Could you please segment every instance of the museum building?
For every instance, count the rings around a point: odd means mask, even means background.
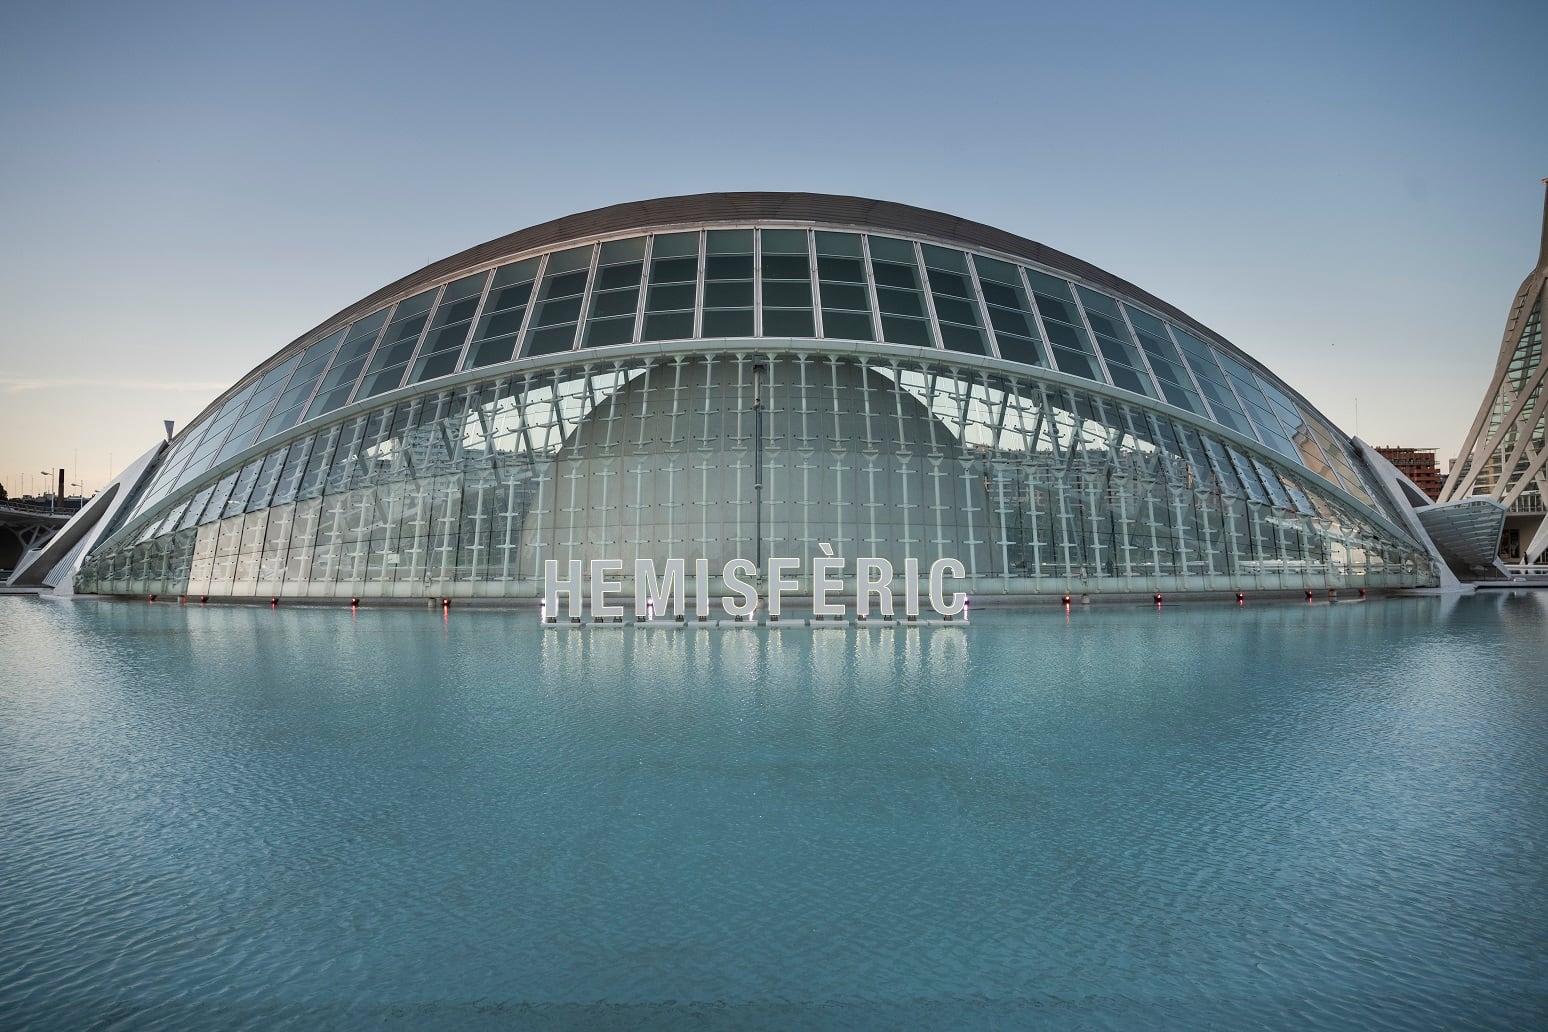
[[[805,193],[714,193],[614,205],[521,230],[430,265],[353,304],[266,359],[105,491],[92,531],[61,542],[77,593],[264,598],[540,598],[547,560],[707,561],[717,573],[729,560],[833,554],[904,561],[960,560],[974,596],[1425,587],[1436,584],[1444,565],[1380,460],[1254,359],[1177,308],[1088,263],[994,227],[892,202]]]

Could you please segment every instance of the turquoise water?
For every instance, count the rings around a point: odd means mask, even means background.
[[[212,608],[0,598],[0,1028],[1119,1028],[1541,1028],[1548,999],[1548,593],[1327,605],[1100,607],[975,613],[970,629],[541,631],[530,613]]]

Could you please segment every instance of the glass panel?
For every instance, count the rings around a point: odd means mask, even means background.
[[[753,335],[753,309],[749,307],[744,309],[705,310],[703,314],[703,327],[702,336],[706,338],[731,337],[748,337]],[[691,332],[691,318],[688,325]]]
[[[557,327],[536,328],[529,330],[526,338],[525,355],[532,356],[551,354],[571,350],[575,342],[575,323],[571,322]]]
[[[1110,377],[1115,386],[1151,397],[1158,395],[1116,302],[1111,298],[1078,285],[1076,290]]]
[[[312,418],[336,409],[347,402],[368,356],[374,347],[377,336],[385,324],[389,310],[383,309],[352,326],[317,390],[316,395],[307,410],[306,418]]]
[[[809,281],[766,281],[764,287],[764,305],[781,308],[810,307],[812,300],[812,293]]]
[[[496,292],[509,285],[531,282],[536,276],[541,258],[533,257],[496,268],[491,290]]]
[[[592,244],[554,253],[549,257],[538,292],[538,301],[531,316],[521,353],[527,356],[557,353],[574,347],[581,310],[582,297],[587,287],[591,258],[595,248]]]
[[[467,339],[489,274],[481,273],[448,284],[431,320],[431,328],[421,346],[408,382],[417,383],[454,372],[458,358]]]
[[[968,271],[966,256],[962,251],[945,248],[930,244],[921,244],[921,251],[927,268],[966,275]],[[963,280],[963,289],[967,289],[965,280]]]
[[[984,355],[988,353],[983,335],[980,330],[948,322],[942,321],[940,327],[943,344],[946,348],[960,352]]]
[[[646,238],[641,236],[606,242],[602,244],[599,259],[599,266],[610,266],[633,262],[638,263],[645,258]]]
[[[881,319],[884,341],[905,345],[924,347],[934,347],[930,325],[926,320],[909,318],[898,316],[883,315]]]
[[[810,280],[810,267],[806,256],[776,255],[765,255],[763,262],[763,278],[776,280],[799,279]]]
[[[514,353],[517,337],[525,320],[540,260],[534,257],[496,269],[482,314],[478,320],[463,368],[467,369],[478,368],[509,361]]]
[[[320,432],[317,436],[317,442],[311,452],[297,496],[300,500],[318,496],[323,492],[325,479],[332,455],[334,445],[340,435],[340,428],[336,426]]]
[[[613,318],[625,315],[632,316],[637,306],[638,288],[610,291],[599,291],[593,294],[590,317]]]
[[[651,252],[653,259],[672,257],[697,257],[699,233],[695,232],[682,232],[684,233],[658,234],[653,237]],[[731,232],[745,232],[751,238],[751,230]],[[717,231],[711,231],[710,236],[714,237]],[[751,251],[750,241],[747,251]]]
[[[888,237],[870,236],[868,240],[872,261],[883,261],[911,265],[915,264],[916,259],[913,242]]]
[[[265,456],[245,511],[253,512],[268,506],[289,447],[281,447]]]
[[[1037,306],[1045,321],[1055,320],[1070,326],[1078,326],[1081,321],[1073,303],[1038,291],[1034,290]]]
[[[763,250],[765,254],[787,254],[805,256],[808,252],[806,231],[802,230],[762,229]]]
[[[823,312],[824,334],[827,338],[867,341],[875,340],[870,314],[831,310],[824,307]]]
[[[1091,359],[1082,352],[1070,350],[1057,346],[1052,350],[1058,370],[1092,380],[1100,382],[1101,380]]]
[[[1055,320],[1045,318],[1044,325],[1047,336],[1050,342],[1059,346],[1089,354],[1093,354],[1088,338],[1083,328],[1074,326]]]
[[[174,531],[192,501],[191,499],[175,505],[171,508],[157,526],[153,536],[158,536]]]
[[[221,518],[237,515],[244,511],[261,466],[264,460],[260,458],[253,458],[242,470],[223,510],[215,515]]]
[[[762,270],[763,335],[779,337],[810,337],[815,335],[815,323],[812,308],[811,273],[810,260],[807,250],[807,234],[800,230],[762,230],[761,235],[764,250],[761,262]]]
[[[602,245],[598,270],[583,338],[583,347],[597,347],[630,343],[634,338],[635,316],[639,306],[642,279],[645,238],[631,238]]]
[[[648,341],[691,338],[693,334],[693,312],[646,313],[641,340]]]
[[[926,315],[921,293],[917,291],[907,291],[878,286],[877,291],[878,301],[881,312],[885,314],[900,315],[922,318]]]
[[[457,362],[472,325],[470,320],[433,330],[427,336],[408,382],[417,383],[455,372]]]
[[[182,530],[197,525],[214,489],[213,485],[203,489],[189,502],[182,518],[178,525],[178,529]]]
[[[883,341],[914,346],[933,347],[935,342],[923,299],[922,282],[912,243],[892,238],[871,236],[867,238],[881,319]]]
[[[648,312],[690,309],[694,306],[695,284],[678,284],[653,285],[648,294]]]
[[[330,359],[344,338],[346,328],[341,328],[308,348],[284,392],[274,408],[274,413],[265,423],[257,438],[264,440],[299,422],[302,408],[310,398]]]
[[[819,232],[815,236],[818,253],[817,264],[824,336],[831,338],[870,341],[875,339],[869,294],[866,288],[865,266],[859,235]]]
[[[1170,383],[1162,382],[1160,386],[1167,401],[1172,404],[1198,415],[1205,415],[1202,403],[1198,396],[1192,392]]]
[[[819,278],[825,282],[844,282],[856,284],[865,284],[864,262],[858,258],[819,256],[818,261]]]
[[[585,333],[584,347],[597,347],[627,344],[633,340],[635,320],[632,314],[624,318],[602,319],[593,319],[588,321]]]
[[[439,291],[437,287],[400,302],[395,310],[370,361],[356,397],[363,398],[373,397],[397,388],[403,381],[407,364],[419,345],[419,340],[429,321],[429,313]]]
[[[545,271],[545,283],[551,278],[556,278],[566,273],[585,272],[590,268],[594,245],[584,245],[556,252],[549,256],[547,269]]]
[[[301,356],[297,355],[264,376],[250,400],[242,417],[235,425],[220,452],[204,468],[217,464],[248,447],[256,440],[258,428],[271,412],[275,398],[280,392],[290,374],[299,363]]]
[[[209,522],[219,518],[219,514],[226,506],[240,474],[241,470],[233,470],[219,481],[209,498],[200,522]]]
[[[811,310],[765,308],[764,313],[764,324],[763,335],[769,337],[811,337],[816,334]]]
[[[816,253],[820,256],[827,255],[860,258],[863,253],[859,234],[822,231],[816,231],[815,235]]]
[[[1174,340],[1179,346],[1205,397],[1214,420],[1252,439],[1257,437],[1229,386],[1227,379],[1216,360],[1214,350],[1198,338],[1174,325],[1168,324]]]
[[[287,460],[277,481],[275,493],[270,503],[271,506],[284,505],[294,500],[315,439],[311,437],[306,437],[293,443],[289,449]]]
[[[368,371],[357,394],[357,400],[373,397],[395,389],[401,385],[405,367],[403,363],[387,369],[373,372]]]
[[[1038,344],[1034,340],[996,333],[996,339],[1001,357],[1007,360],[1033,365],[1042,365],[1044,361]]]
[[[987,342],[982,330],[982,322],[965,254],[959,251],[926,244],[921,246],[943,343],[946,348],[967,353],[988,354]]]
[[[1066,281],[1031,268],[1024,268],[1031,289],[1038,294],[1045,294],[1051,297],[1068,301],[1074,300]]]
[[[636,288],[641,284],[643,265],[641,261],[633,261],[618,265],[599,267],[597,290],[603,292],[632,287]]]
[[[434,303],[438,292],[438,288],[432,288],[399,302],[392,315],[392,324],[400,323],[428,313]]]
[[[668,283],[694,283],[697,279],[697,260],[693,258],[658,258],[652,261],[651,274],[651,285]]]
[[[753,305],[754,293],[752,282],[750,278],[744,281],[730,282],[706,282],[705,291],[705,309],[718,308],[745,308],[750,311]]]
[[[821,284],[821,296],[824,309],[836,309],[848,311],[869,311],[869,298],[864,286],[850,283],[833,283],[823,280]]]
[[[706,235],[705,284],[702,337],[749,337],[754,333],[753,305],[754,301],[754,235],[752,230],[710,230]]]
[[[477,309],[480,294],[476,293],[471,297],[456,299],[443,298],[436,308],[431,320],[431,337],[436,330],[447,326],[466,323],[471,319]],[[479,278],[480,282],[479,291],[482,292],[482,281],[487,279],[487,273]]]

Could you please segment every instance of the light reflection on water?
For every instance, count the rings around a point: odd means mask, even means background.
[[[1548,698],[1544,698],[1548,592],[1330,605],[1177,606],[975,611],[972,627],[683,631],[667,628],[540,631],[530,613],[211,608],[0,600],[0,1027],[642,1026],[1051,1027],[1527,1027],[1548,1014]]]

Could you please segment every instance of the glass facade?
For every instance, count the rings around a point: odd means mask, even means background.
[[[176,439],[128,517],[96,549],[77,578],[77,591],[245,595],[533,596],[541,591],[544,559],[705,559],[814,554],[822,542],[844,557],[961,558],[979,591],[1032,592],[1422,584],[1432,576],[1426,552],[1403,531],[1339,431],[1247,356],[1135,298],[1018,256],[866,227],[750,223],[616,233],[466,265],[296,342],[220,398]],[[753,421],[754,379],[761,385],[763,419]]]

